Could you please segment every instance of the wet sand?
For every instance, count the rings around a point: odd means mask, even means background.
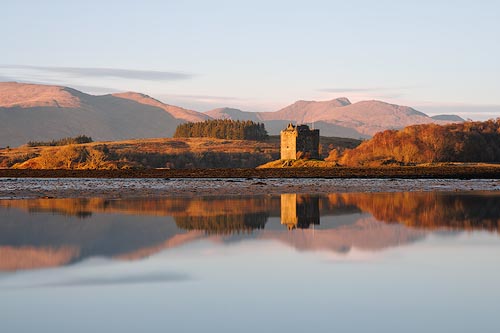
[[[500,191],[500,179],[473,179],[469,180],[447,179],[359,179],[351,178],[339,179],[305,178],[296,179],[286,178],[249,179],[243,178],[177,178],[173,179],[157,178],[19,178],[0,178],[0,199],[47,198],[88,198],[92,197],[125,198],[161,197],[180,196],[203,196],[276,194],[287,193],[302,193],[319,194],[349,192],[398,192],[421,191]]]

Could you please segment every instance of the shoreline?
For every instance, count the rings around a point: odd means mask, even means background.
[[[474,179],[468,180],[446,179],[408,179],[398,178],[388,179],[334,178],[330,179],[318,178],[303,178],[299,179],[281,178],[256,179],[238,178],[181,178],[175,179],[163,178],[16,178],[0,178],[0,200],[25,199],[86,198],[104,197],[110,199],[155,198],[172,197],[215,196],[235,196],[276,195],[287,193],[321,194],[367,192],[420,192],[429,191],[452,192],[495,192],[500,193],[500,179]]]
[[[412,179],[500,179],[500,165],[468,164],[452,164],[433,166],[363,167],[305,168],[253,169],[237,169],[233,168],[221,169],[140,169],[118,170],[72,170],[58,169],[54,170],[38,169],[0,169],[0,178],[106,178],[111,179],[132,178],[242,178],[268,179],[273,178],[307,178],[338,179],[354,179],[358,178],[389,179],[393,178]]]

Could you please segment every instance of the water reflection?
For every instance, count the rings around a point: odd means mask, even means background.
[[[305,229],[309,228],[310,225],[320,225],[319,201],[319,197],[309,195],[293,194],[281,194],[281,224],[286,225],[288,230],[292,230],[296,228]]]
[[[147,257],[160,251],[202,239],[223,242],[232,242],[244,239],[268,239],[281,242],[301,250],[325,250],[340,253],[351,251],[352,247],[368,251],[376,251],[417,241],[432,233],[455,235],[463,231],[485,231],[498,233],[500,214],[500,195],[496,193],[452,193],[427,192],[423,193],[347,193],[324,195],[284,194],[277,196],[183,198],[172,198],[109,200],[101,198],[83,199],[0,200],[0,270],[29,269],[65,265],[88,257],[99,256],[131,260]]]

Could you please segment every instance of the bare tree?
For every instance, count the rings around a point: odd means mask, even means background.
[[[95,148],[91,148],[87,150],[86,163],[86,167],[90,169],[100,169],[105,165],[106,159],[106,154],[100,150],[94,149]]]
[[[67,169],[71,169],[74,167],[74,163],[79,163],[81,162],[83,157],[82,156],[83,149],[74,145],[69,145],[65,147],[60,149],[57,154],[57,158],[59,162],[63,165],[63,168]]]
[[[56,155],[52,149],[48,149],[41,152],[40,156],[38,158],[38,162],[40,166],[41,169],[52,169],[57,168],[57,163],[58,159],[57,159]]]

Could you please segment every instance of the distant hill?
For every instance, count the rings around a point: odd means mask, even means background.
[[[335,109],[351,105],[351,102],[346,98],[342,97],[328,101],[303,101],[305,100],[298,101],[278,111],[263,115],[264,119],[269,120],[290,120],[299,123],[309,123],[321,120],[322,119],[329,119],[328,115]]]
[[[322,135],[331,136],[338,136],[356,138],[368,138],[380,131],[388,129],[398,129],[409,125],[430,123],[443,124],[454,122],[464,122],[462,118],[452,115],[447,115],[431,117],[410,107],[391,104],[380,101],[363,101],[352,104],[347,98],[343,97],[327,101],[298,101],[276,112],[250,112],[229,108],[219,108],[205,113],[213,118],[226,119],[259,121],[264,123],[269,133],[277,134],[288,122],[313,124],[314,127],[320,129]]]
[[[459,116],[455,115],[435,115],[437,116],[432,116],[433,119],[438,120],[442,120],[456,122],[464,122],[465,120]]]
[[[60,86],[6,82],[0,84],[0,147],[22,145],[29,141],[44,141],[80,135],[91,136],[95,141],[108,140],[120,140],[136,138],[172,137],[178,124],[186,122],[196,122],[212,119],[250,120],[264,123],[269,134],[276,135],[289,123],[306,123],[320,130],[322,136],[348,137],[357,139],[372,137],[375,133],[388,129],[398,129],[409,125],[430,123],[443,124],[464,121],[459,116],[445,115],[431,117],[410,107],[391,104],[380,101],[365,101],[352,103],[344,97],[326,101],[298,101],[284,108],[274,112],[252,112],[231,108],[221,108],[202,113],[167,104],[144,94],[129,92],[97,96],[84,93],[74,89]]]
[[[58,86],[14,83],[0,83],[0,146],[16,146],[24,144],[29,141],[49,140],[83,134],[90,136],[95,140],[115,140],[133,138],[168,137],[172,136],[178,124],[188,121],[202,121],[210,118],[201,113],[162,103],[146,95],[131,93],[97,96],[86,94],[74,89]]]
[[[239,110],[234,108],[225,107],[221,108],[213,109],[204,113],[214,119],[221,119],[242,120],[250,120],[256,122],[262,122],[261,112],[252,112]]]

